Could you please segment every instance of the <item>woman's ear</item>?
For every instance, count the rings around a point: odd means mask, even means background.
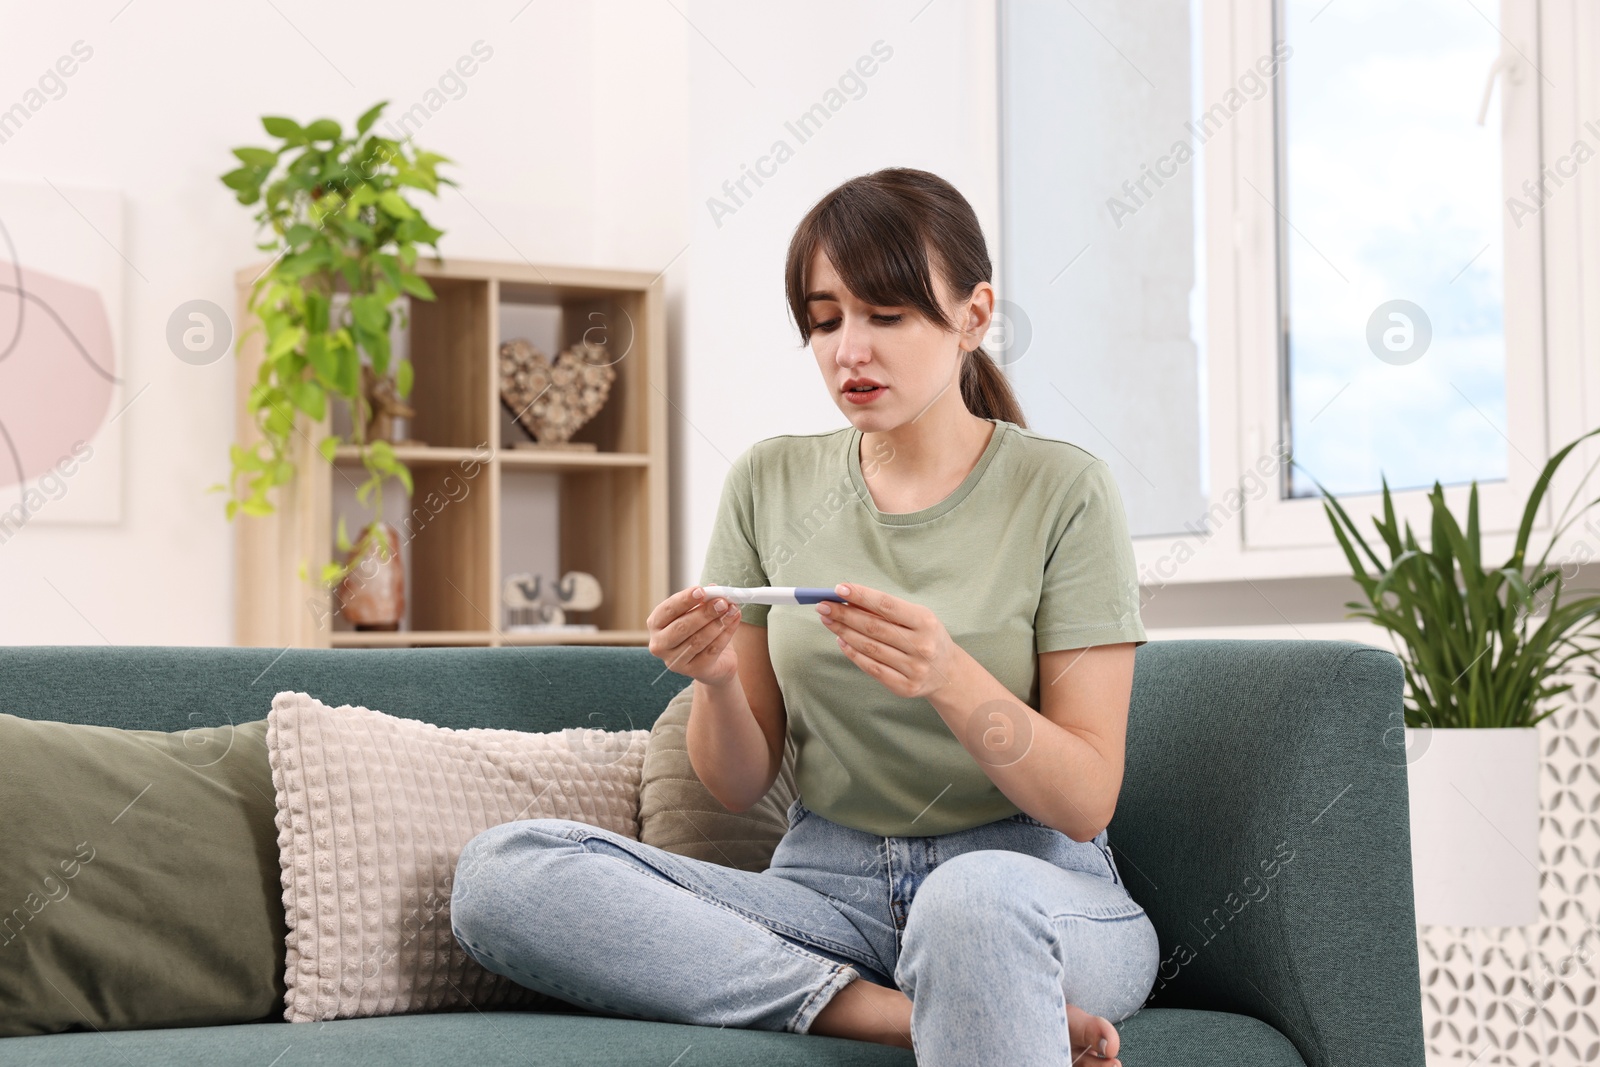
[[[975,287],[966,304],[967,323],[964,335],[972,340],[972,349],[978,347],[987,333],[993,315],[995,291],[990,283],[981,280]]]

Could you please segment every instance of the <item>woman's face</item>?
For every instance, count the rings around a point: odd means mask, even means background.
[[[810,345],[825,383],[839,409],[863,432],[888,430],[918,418],[937,402],[965,407],[957,382],[962,350],[976,348],[988,323],[981,301],[988,283],[980,283],[973,295],[979,306],[964,302],[959,308],[936,269],[934,273],[935,292],[951,320],[969,327],[960,333],[940,329],[912,308],[875,306],[863,303],[845,289],[824,251],[817,249],[808,276],[807,307],[811,328]],[[850,391],[857,384],[875,386],[865,391]]]

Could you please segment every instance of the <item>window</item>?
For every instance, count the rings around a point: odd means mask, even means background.
[[[1398,516],[1426,530],[1426,491],[1439,479],[1456,514],[1464,514],[1470,480],[1477,479],[1485,532],[1512,529],[1545,457],[1542,213],[1512,206],[1527,180],[1539,181],[1540,74],[1536,5],[1512,0],[1463,4],[1432,0],[1380,5],[1363,0],[1281,0],[1239,8],[1234,37],[1283,51],[1273,116],[1240,125],[1231,179],[1238,224],[1241,468],[1285,448],[1362,523],[1381,506],[1380,471],[1395,493]],[[1244,505],[1243,549],[1329,546],[1333,540],[1319,495],[1307,472],[1281,462],[1275,489]]]
[[[1500,108],[1480,105],[1484,82],[1502,50],[1497,9],[1453,0],[1411,0],[1377,9],[1361,0],[1279,0],[1279,21],[1287,58],[1280,79],[1278,197],[1282,323],[1283,433],[1298,461],[1335,495],[1380,491],[1380,472],[1392,489],[1504,479],[1507,471],[1504,305],[1504,207]],[[1288,496],[1316,496],[1317,488],[1302,470],[1288,469]]]
[[[1031,426],[1100,454],[1117,475],[1145,582],[1348,573],[1311,476],[1317,477],[1361,524],[1381,506],[1379,473],[1389,481],[1399,517],[1426,531],[1427,492],[1437,478],[1458,515],[1476,478],[1485,535],[1513,529],[1548,453],[1546,380],[1580,381],[1575,350],[1546,371],[1544,259],[1553,197],[1558,217],[1575,202],[1577,181],[1549,154],[1564,190],[1540,166],[1540,121],[1561,122],[1563,145],[1578,133],[1573,92],[1557,93],[1540,69],[1540,4],[1516,0],[1412,0],[1396,6],[1369,0],[1167,0],[1158,11],[1105,1],[999,0],[1001,119],[1000,359],[1022,398]],[[1575,402],[1551,396],[1551,424],[1567,425]],[[1561,238],[1562,267],[1576,272],[1576,239]],[[1549,40],[1576,31],[1545,27]]]

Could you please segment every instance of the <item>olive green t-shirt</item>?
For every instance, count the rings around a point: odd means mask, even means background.
[[[980,460],[956,489],[937,504],[910,513],[879,512],[861,474],[895,462],[888,441],[862,452],[860,431],[853,426],[814,434],[784,434],[761,440],[741,453],[726,476],[700,584],[811,586],[860,583],[932,609],[953,639],[1030,708],[1039,709],[1038,652],[1147,640],[1140,618],[1136,563],[1119,492],[1106,462],[1077,446],[998,419]],[[804,805],[832,821],[876,835],[919,836],[952,832],[1010,816],[1020,810],[999,790],[927,699],[899,697],[850,661],[811,605],[743,605],[742,623],[766,626],[769,650],[796,749],[795,782]]]

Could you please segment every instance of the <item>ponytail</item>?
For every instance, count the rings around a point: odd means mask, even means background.
[[[1026,424],[1020,405],[1003,372],[983,348],[980,346],[965,355],[960,376],[961,395],[969,412],[981,418],[1008,421],[1025,428]]]

